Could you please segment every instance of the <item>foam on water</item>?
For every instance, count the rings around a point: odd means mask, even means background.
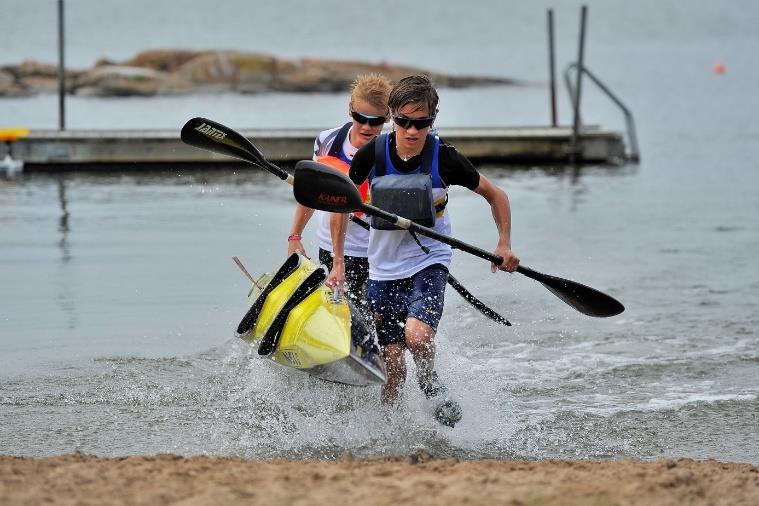
[[[233,338],[205,352],[183,358],[110,357],[50,370],[48,375],[21,375],[5,383],[0,400],[5,415],[0,433],[0,453],[42,456],[75,450],[106,455],[145,454],[164,452],[254,457],[335,458],[347,452],[366,457],[405,454],[421,448],[435,455],[465,457],[545,457],[600,458],[619,456],[650,456],[682,452],[683,447],[706,454],[710,451],[680,440],[683,435],[661,430],[675,416],[696,435],[708,433],[706,426],[716,418],[732,420],[738,434],[750,429],[740,422],[743,414],[757,409],[757,396],[751,392],[718,392],[722,387],[715,381],[690,382],[672,386],[660,381],[671,367],[680,368],[681,361],[623,360],[603,361],[585,352],[550,374],[549,362],[535,366],[536,345],[509,345],[512,367],[467,356],[446,331],[440,331],[437,368],[452,397],[461,403],[465,416],[454,429],[439,425],[432,417],[433,404],[424,398],[415,383],[412,361],[401,407],[393,410],[379,404],[379,387],[358,388],[324,382],[258,357],[248,344]],[[633,378],[660,377],[633,392],[623,385],[629,371]],[[750,448],[729,450],[749,462],[756,457]],[[589,344],[571,344],[574,349],[589,350]],[[617,378],[617,384],[604,389],[609,377]],[[724,441],[709,445],[713,453]],[[711,413],[710,419],[697,420],[705,412]]]
[[[247,442],[245,451],[246,455],[272,452],[276,454],[332,456],[348,451],[358,455],[372,456],[401,454],[417,448],[424,448],[437,454],[476,454],[509,431],[510,420],[498,407],[498,387],[480,374],[471,362],[451,354],[440,354],[438,370],[445,371],[443,379],[449,387],[451,397],[460,402],[464,411],[464,419],[453,429],[441,426],[433,418],[435,403],[424,398],[415,383],[415,368],[410,364],[404,399],[396,409],[382,406],[379,401],[379,387],[357,388],[323,382],[304,373],[284,368],[265,360],[254,359],[246,344],[235,344],[227,363],[233,363],[241,357],[248,362],[246,374],[240,377],[241,385],[230,399],[234,405],[245,407],[241,416],[248,417],[251,423],[260,423],[276,414],[271,422],[280,428],[262,434],[249,434],[240,437]]]
[[[724,401],[754,401],[757,399],[756,395],[750,394],[725,394],[721,395],[717,394],[688,394],[683,397],[679,397],[663,399],[650,399],[647,405],[650,409],[657,410],[670,410],[679,408],[688,404],[697,404],[695,403],[712,404]]]

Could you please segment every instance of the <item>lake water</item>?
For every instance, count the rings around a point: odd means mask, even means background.
[[[759,271],[754,257],[759,249],[759,126],[755,120],[759,7],[753,2],[596,2],[589,4],[587,63],[631,108],[637,121],[642,164],[617,167],[480,167],[511,196],[514,221],[512,244],[526,266],[594,286],[620,299],[628,309],[611,319],[591,319],[572,310],[537,283],[518,275],[490,274],[488,263],[457,252],[451,270],[468,288],[515,323],[512,328],[494,327],[449,290],[438,337],[438,371],[462,402],[466,418],[453,430],[436,425],[411,381],[403,410],[387,422],[375,388],[350,388],[325,383],[256,358],[251,348],[231,335],[246,308],[247,282],[230,259],[238,254],[253,274],[275,269],[284,258],[293,202],[289,186],[255,169],[134,172],[128,167],[108,173],[28,174],[0,181],[0,454],[43,456],[78,450],[103,455],[163,453],[257,456],[332,457],[347,451],[364,456],[403,454],[420,447],[440,456],[545,458],[693,457],[758,463]],[[406,63],[448,72],[502,75],[525,80],[525,86],[441,91],[440,126],[544,125],[549,119],[544,28],[546,3],[478,2],[476,8],[392,2],[368,14],[336,2],[221,3],[133,1],[123,7],[84,0],[68,3],[68,62],[87,67],[100,55],[122,60],[147,47],[231,47],[293,57],[308,55]],[[234,127],[331,126],[344,120],[344,94],[269,94],[257,96],[214,95],[130,100],[68,98],[68,126],[74,128],[179,128],[191,116],[204,115]],[[0,26],[1,64],[32,58],[54,61],[55,1],[5,5]],[[488,207],[478,196],[456,187],[450,201],[455,237],[484,248],[494,247],[495,233]],[[0,100],[0,124],[56,128],[56,96]],[[555,2],[560,69],[575,57],[579,3]],[[621,130],[622,115],[586,82],[582,113],[585,121]],[[561,94],[560,122],[569,123],[569,106]],[[727,66],[724,76],[711,72],[718,61]],[[314,251],[313,229],[305,242]]]

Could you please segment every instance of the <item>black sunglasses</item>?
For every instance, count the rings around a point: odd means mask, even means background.
[[[422,130],[423,129],[431,126],[435,120],[435,116],[414,119],[403,116],[391,116],[395,124],[402,128],[407,129],[413,126],[418,130]]]
[[[367,123],[371,126],[378,126],[384,124],[387,120],[385,116],[368,115],[351,110],[351,115],[354,120],[361,124],[367,124]]]

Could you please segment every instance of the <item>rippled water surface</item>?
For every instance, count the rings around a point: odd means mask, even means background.
[[[129,167],[106,173],[25,174],[12,180],[0,178],[0,454],[42,456],[78,450],[104,455],[157,453],[295,457],[399,454],[421,447],[437,454],[465,457],[596,458],[682,456],[758,463],[759,275],[754,253],[759,250],[759,171],[755,52],[757,9],[754,3],[735,2],[722,9],[703,1],[687,8],[675,2],[637,4],[632,15],[622,2],[590,3],[589,63],[630,106],[636,116],[643,163],[610,167],[480,167],[510,195],[514,216],[513,245],[526,266],[586,283],[619,298],[628,309],[611,319],[591,319],[571,310],[538,283],[518,275],[490,274],[487,263],[457,252],[451,270],[468,288],[515,323],[512,328],[494,327],[449,290],[439,332],[437,369],[464,406],[464,419],[454,430],[436,425],[424,400],[410,380],[401,412],[389,413],[378,403],[378,389],[330,385],[258,358],[231,334],[246,309],[247,281],[230,260],[237,254],[254,274],[275,269],[284,258],[293,202],[289,186],[254,169],[134,171]],[[457,17],[468,37],[446,38],[437,23],[406,53],[399,37],[389,36],[376,57],[440,69],[524,77],[534,85],[466,90],[441,90],[440,126],[545,123],[544,52],[542,7],[510,2],[514,12],[469,10]],[[202,114],[236,126],[325,126],[342,121],[343,95],[227,96],[125,100],[70,99],[72,126],[179,128],[188,117]],[[260,24],[248,48],[283,53],[339,56],[347,42],[309,27],[286,43],[273,22]],[[496,239],[489,210],[480,197],[456,187],[450,205],[456,238],[492,249]],[[55,97],[0,100],[0,123],[55,127]],[[583,118],[610,128],[622,128],[619,113],[589,90]],[[570,59],[578,6],[561,1],[563,58]],[[165,45],[188,46],[182,22],[174,30],[157,31]],[[88,66],[91,48],[72,35],[72,60]],[[144,47],[144,40],[117,47],[116,38],[103,48],[124,58]],[[344,55],[372,60],[366,41],[354,41]],[[238,42],[232,34],[200,45],[232,47]],[[715,76],[710,69],[717,59],[726,62],[727,74]],[[164,2],[151,23],[173,12],[172,2]],[[45,45],[40,34],[29,47],[32,53]],[[278,10],[256,12],[276,20]],[[397,31],[388,12],[388,35]],[[305,243],[314,252],[313,230]],[[10,55],[25,56],[15,45]]]

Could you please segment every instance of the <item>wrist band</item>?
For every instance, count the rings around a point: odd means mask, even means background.
[[[301,235],[297,234],[290,234],[292,235],[288,236],[288,242],[297,241],[301,241]]]

